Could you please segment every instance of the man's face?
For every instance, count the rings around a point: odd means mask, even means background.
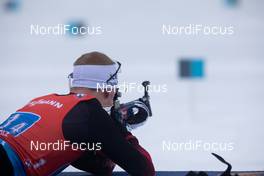
[[[109,106],[113,106],[113,102],[115,94],[115,91],[111,91],[109,94]]]
[[[114,97],[116,92],[116,89],[111,90],[113,91],[106,91],[103,93],[104,101],[103,105],[104,103],[104,105],[102,106],[107,107],[113,106]]]

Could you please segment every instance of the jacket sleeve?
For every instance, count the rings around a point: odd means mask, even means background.
[[[101,151],[105,156],[107,158],[122,168],[128,173],[133,176],[154,176],[155,174],[154,167],[150,156],[148,152],[140,146],[137,139],[130,133],[125,130],[122,130],[118,124],[114,121],[102,107],[98,101],[89,101],[91,102],[81,103],[78,108],[71,112],[70,116],[66,122],[65,120],[64,127],[65,137],[70,140],[74,142],[86,142],[101,143]],[[82,170],[88,171],[89,166],[87,161],[86,166],[82,165]],[[91,159],[90,165],[99,162],[96,162],[98,158]],[[101,168],[100,166],[95,164],[95,172]],[[110,164],[105,168],[111,169]]]
[[[126,136],[126,139],[134,148],[136,150],[145,158],[146,162],[145,174],[150,176],[154,176],[155,174],[155,170],[153,164],[152,159],[150,155],[143,147],[139,145],[138,139],[129,132],[128,132]]]
[[[115,163],[114,163],[108,158],[100,152],[86,152],[77,160],[75,162],[71,163],[72,166],[83,171],[85,171],[93,174],[96,175],[111,176],[114,168],[115,168]]]
[[[102,148],[101,152],[103,153],[111,160],[133,176],[154,176],[155,172],[151,157],[147,151],[142,147],[140,146],[138,141],[136,137],[134,137],[131,133],[122,131],[118,125],[113,121],[107,113],[102,109],[100,116],[96,116],[97,120],[91,124],[95,127],[93,133],[96,138],[97,142],[102,142]]]

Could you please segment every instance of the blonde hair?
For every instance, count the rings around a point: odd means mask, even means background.
[[[110,65],[114,64],[114,61],[108,57],[108,56],[102,53],[98,52],[94,51],[96,52],[92,52],[84,54],[77,59],[74,63],[74,66],[79,65]]]

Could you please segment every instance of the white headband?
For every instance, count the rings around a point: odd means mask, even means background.
[[[81,87],[92,88],[96,89],[101,87],[101,88],[107,85],[116,85],[118,84],[117,75],[115,75],[118,69],[118,65],[115,63],[116,64],[108,65],[78,65],[74,66],[74,69],[72,75],[72,79],[70,87]]]

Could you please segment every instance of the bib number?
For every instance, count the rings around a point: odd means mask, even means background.
[[[0,130],[2,130],[7,131],[7,132],[15,137],[19,136],[21,134],[33,126],[36,122],[40,120],[41,118],[40,116],[33,113],[27,112],[17,112],[10,115],[7,120],[4,121],[0,126]]]

